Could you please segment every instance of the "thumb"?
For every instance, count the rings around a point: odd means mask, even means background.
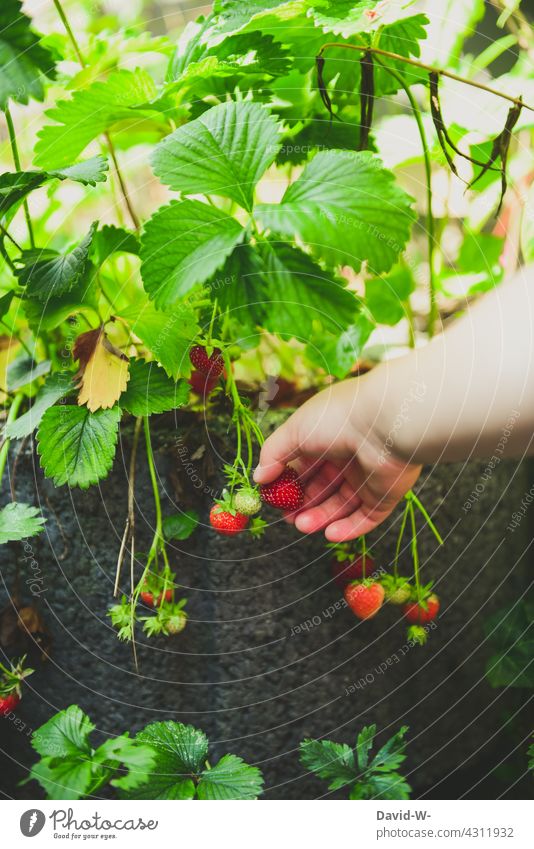
[[[276,479],[285,469],[287,462],[299,456],[301,452],[296,437],[296,429],[294,425],[292,416],[267,439],[261,449],[259,462],[254,474],[255,483],[261,484],[268,483]]]

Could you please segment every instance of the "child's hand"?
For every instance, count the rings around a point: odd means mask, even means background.
[[[375,416],[376,410],[366,392],[371,375],[337,384],[321,392],[307,402],[284,423],[264,444],[255,476],[257,483],[267,483],[279,476],[288,462],[301,474],[305,492],[304,506],[287,518],[304,534],[324,530],[326,538],[334,543],[349,540],[371,531],[389,515],[406,492],[413,486],[421,471],[421,466],[412,464],[394,455],[388,445],[387,435],[380,435]]]

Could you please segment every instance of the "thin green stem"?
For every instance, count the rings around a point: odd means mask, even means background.
[[[12,402],[7,418],[6,425],[8,425],[16,419],[18,411],[25,396],[21,393],[17,393]],[[10,440],[7,436],[0,451],[0,482],[2,481],[9,451]]]
[[[22,253],[22,248],[19,244],[3,225],[0,222],[0,232],[3,236],[5,238],[9,239],[14,246]]]
[[[150,431],[149,417],[144,415],[143,420],[146,446],[147,458],[153,493],[154,502],[156,514],[156,523],[154,541],[158,540],[163,538],[162,531],[162,516],[160,496],[157,481],[157,477],[154,460]]]
[[[368,550],[367,545],[366,538],[365,534],[361,536],[362,562],[362,576],[364,581],[367,577],[366,572],[366,567]]]
[[[411,544],[416,592],[417,602],[420,603],[421,599],[421,588],[419,572],[419,560],[417,540],[417,532],[415,518],[415,513],[412,500],[408,501],[411,524],[412,536]]]
[[[397,71],[377,60],[380,65],[394,77],[405,92],[410,103],[420,136],[424,161],[426,185],[427,213],[427,242],[429,273],[429,296],[430,300],[427,330],[431,339],[435,332],[435,326],[438,314],[434,268],[435,233],[432,203],[432,168],[430,155],[420,109],[409,86]]]
[[[398,576],[398,563],[402,541],[404,534],[408,517],[409,509],[409,502],[406,502],[403,516],[396,545],[394,561],[393,568],[394,576],[397,580]]]
[[[109,134],[105,131],[104,135],[122,193],[123,199],[135,229],[140,231],[140,221],[136,214],[131,202],[127,186],[119,166],[114,146]],[[73,47],[79,63],[83,69],[87,64],[81,50],[61,3],[60,0],[52,0]]]
[[[436,527],[427,511],[421,502],[412,490],[410,490],[406,497],[413,501],[416,505],[424,517],[426,522],[432,531],[435,537],[441,546],[444,542]]]
[[[15,130],[10,110],[7,105],[4,110],[14,164],[17,171],[22,171]],[[35,242],[33,228],[31,220],[27,197],[23,201],[23,208],[31,247],[35,248]]]

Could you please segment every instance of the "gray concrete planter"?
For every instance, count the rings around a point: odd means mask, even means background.
[[[328,555],[320,538],[303,538],[270,513],[273,524],[262,541],[220,538],[203,526],[185,543],[174,544],[173,563],[188,599],[189,624],[181,636],[139,644],[140,673],[134,671],[130,647],[119,642],[105,614],[111,602],[116,559],[126,513],[125,471],[129,455],[130,428],[126,427],[112,473],[101,485],[86,492],[57,489],[42,477],[31,446],[18,459],[16,477],[17,500],[41,503],[48,520],[45,533],[30,542],[41,574],[40,608],[54,639],[50,658],[29,681],[19,713],[26,727],[8,721],[0,722],[0,743],[7,764],[0,772],[0,787],[7,796],[34,798],[39,788],[15,786],[33,760],[28,732],[74,701],[90,714],[101,735],[116,734],[166,717],[196,724],[207,732],[218,755],[229,750],[262,767],[266,780],[266,798],[315,798],[325,794],[326,786],[301,770],[297,744],[307,736],[324,736],[351,743],[358,728],[374,721],[383,737],[404,724],[410,725],[407,770],[416,793],[432,792],[438,799],[457,769],[492,761],[510,695],[489,687],[483,674],[490,649],[482,626],[489,615],[523,592],[527,584],[525,554],[532,536],[527,517],[512,534],[506,529],[530,484],[526,466],[502,461],[488,476],[481,462],[425,470],[418,491],[428,510],[434,512],[447,544],[438,551],[431,533],[423,529],[420,540],[424,579],[433,579],[444,606],[426,647],[406,647],[406,629],[396,608],[387,609],[371,622],[361,623],[341,604],[341,593],[331,579]],[[227,441],[224,428],[212,424],[209,434],[195,422],[179,432],[172,421],[161,419],[154,438],[165,513],[195,505],[207,518],[211,488],[218,489],[216,473]],[[32,600],[22,542],[2,548],[0,606],[8,605],[17,561],[21,568],[22,597]],[[154,512],[143,450],[139,450],[136,494],[138,509],[138,551],[146,550]],[[374,537],[379,562],[389,565],[396,535],[384,526]]]

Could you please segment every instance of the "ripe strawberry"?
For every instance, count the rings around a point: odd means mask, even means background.
[[[243,488],[236,493],[234,499],[234,504],[238,512],[246,516],[252,516],[258,513],[261,508],[261,499],[257,490],[250,488]]]
[[[192,372],[188,382],[196,393],[202,397],[208,396],[218,384],[218,377],[213,377],[197,370]]]
[[[154,604],[154,596],[152,592],[147,590],[140,593],[140,598],[147,606],[151,607],[160,606],[162,599],[162,593],[158,596],[156,601]],[[172,602],[172,589],[167,589],[165,593],[165,602]]]
[[[403,610],[405,618],[411,623],[415,625],[423,625],[435,620],[440,608],[440,603],[436,594],[432,593],[422,603],[413,602],[406,605]]]
[[[216,379],[222,374],[224,367],[224,361],[219,348],[215,348],[209,358],[205,348],[201,346],[193,346],[190,351],[190,360],[197,370],[206,376],[208,376],[212,379]]]
[[[238,512],[234,514],[228,510],[224,510],[219,504],[215,504],[210,511],[210,524],[217,532],[223,535],[233,536],[243,531],[246,527],[249,521],[249,517]]]
[[[332,561],[331,568],[334,581],[342,590],[352,581],[363,578],[363,555],[358,555],[352,561],[348,560],[341,561],[335,560]],[[365,569],[366,577],[368,577],[375,571],[375,560],[370,556],[366,554],[365,563]]]
[[[16,692],[12,692],[4,696],[0,696],[0,716],[6,716],[17,707],[20,701],[20,695]]]
[[[304,493],[301,483],[295,470],[287,466],[285,471],[273,482],[260,486],[260,496],[263,501],[275,508],[294,511],[298,509],[302,504],[304,499]]]
[[[346,587],[344,595],[348,605],[357,617],[364,620],[374,617],[382,605],[384,600],[385,593],[384,589],[379,583],[373,582],[353,582]]]

